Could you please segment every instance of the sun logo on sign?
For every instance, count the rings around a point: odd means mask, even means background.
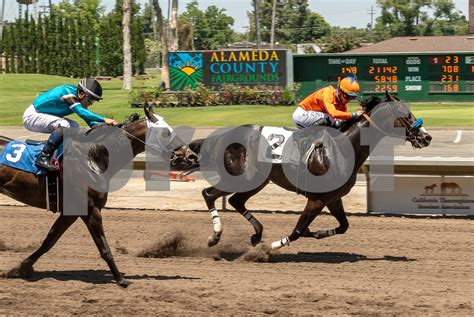
[[[174,90],[181,90],[187,87],[195,87],[198,83],[202,82],[202,77],[203,73],[202,66],[202,53],[173,52],[169,54],[170,82],[170,87]]]
[[[189,59],[187,62],[186,60],[186,64],[184,67],[178,65],[178,67],[181,71],[185,73],[189,76],[190,76],[198,70],[200,66],[198,65],[194,65],[194,63],[190,63]]]

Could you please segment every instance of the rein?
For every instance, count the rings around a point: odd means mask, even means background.
[[[114,127],[118,129],[119,129],[125,134],[129,137],[138,141],[143,144],[145,148],[148,148],[152,150],[157,153],[161,153],[160,152],[159,148],[155,148],[143,141],[141,139],[126,131],[125,128],[126,127],[133,125],[143,120],[138,120],[122,127]],[[147,119],[142,119],[145,120]]]
[[[149,149],[156,153],[161,153],[159,146],[155,148],[151,145],[147,144],[146,142],[141,140],[141,139],[126,131],[124,128],[130,126],[139,122],[139,120],[136,121],[122,127],[115,127],[119,129],[123,132],[123,133],[129,137],[138,141],[144,145],[144,147]],[[199,169],[199,167],[191,168],[188,170],[180,172],[178,175],[182,175],[184,176],[190,174],[195,171]],[[176,155],[173,149],[173,155],[176,156]],[[148,119],[143,119],[146,120]]]
[[[364,113],[363,114],[364,118],[375,128],[379,131],[386,136],[399,138],[401,136],[392,134],[386,132],[382,129],[372,120],[368,114]],[[409,135],[413,134],[412,133],[411,128],[412,130],[413,126],[407,119],[403,118],[397,118],[402,125],[406,130]]]

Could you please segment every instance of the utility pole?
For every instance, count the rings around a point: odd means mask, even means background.
[[[374,27],[373,20],[375,12],[373,8],[373,6],[371,6],[370,10],[367,11],[370,16],[370,31],[373,31],[373,25]]]

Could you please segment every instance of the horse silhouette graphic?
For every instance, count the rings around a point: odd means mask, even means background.
[[[449,189],[450,190],[449,194],[461,194],[462,192],[461,188],[457,183],[451,182],[444,182],[440,184],[441,194],[446,195]]]
[[[434,188],[438,186],[435,184],[431,184],[433,185],[427,186],[424,187],[425,193],[426,194],[433,194],[434,192]]]

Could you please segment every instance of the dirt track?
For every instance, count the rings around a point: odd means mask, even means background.
[[[245,261],[245,258],[257,258],[260,252],[246,253],[252,229],[240,215],[232,212],[223,213],[224,235],[219,248],[210,250],[204,245],[211,229],[209,215],[204,212],[166,211],[128,211],[106,210],[103,215],[106,231],[118,265],[132,283],[128,289],[122,289],[114,284],[105,263],[100,257],[82,222],[78,222],[65,234],[56,247],[35,265],[36,272],[31,281],[16,279],[0,279],[0,314],[91,314],[96,313],[119,314],[237,314],[398,315],[474,315],[474,291],[472,239],[474,231],[471,220],[451,219],[420,219],[353,216],[349,218],[351,226],[346,235],[331,237],[323,240],[301,239],[262,262]],[[21,207],[3,207],[0,216],[0,271],[6,271],[14,267],[42,241],[56,217],[41,210]],[[178,250],[179,256],[161,259],[138,258],[136,254],[156,242],[165,234],[178,231],[184,235],[184,248]],[[265,227],[264,239],[269,243],[290,233],[298,216],[294,214],[255,213]],[[337,224],[331,216],[323,215],[313,224],[312,229],[333,227]]]

